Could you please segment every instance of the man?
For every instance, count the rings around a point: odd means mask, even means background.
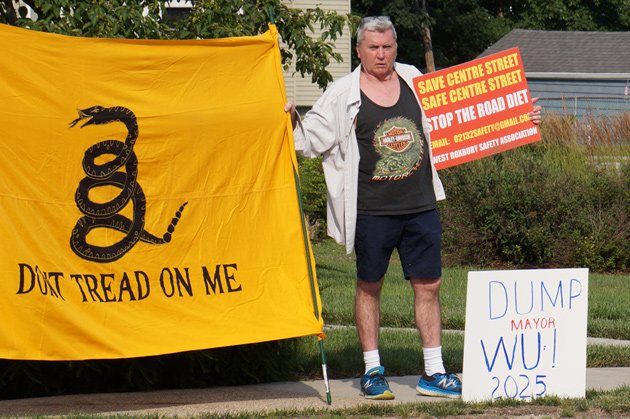
[[[421,74],[415,67],[395,62],[397,52],[396,31],[388,17],[366,17],[361,21],[357,34],[356,52],[362,64],[353,72],[332,84],[300,122],[294,106],[288,102],[284,109],[291,113],[297,152],[308,157],[323,156],[323,166],[328,192],[328,233],[350,253],[354,249],[356,254],[357,276],[355,303],[355,318],[366,369],[360,383],[362,395],[371,399],[394,399],[385,377],[378,350],[380,319],[380,294],[392,251],[397,248],[405,277],[411,284],[414,294],[414,317],[422,341],[425,371],[420,378],[416,390],[423,395],[457,398],[461,396],[461,382],[455,374],[446,372],[442,360],[439,294],[441,279],[441,227],[436,201],[446,197],[433,162],[427,119],[413,90],[412,79]],[[540,123],[540,108],[536,107],[530,116],[534,123]]]

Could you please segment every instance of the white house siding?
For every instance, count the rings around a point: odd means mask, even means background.
[[[322,92],[316,83],[311,82],[311,76],[307,74],[303,77],[295,71],[293,65],[289,70],[284,73],[287,96],[292,101],[299,107],[311,107],[314,102],[318,99]],[[351,71],[351,34],[346,26],[342,36],[335,41],[335,48],[336,52],[340,53],[343,59],[341,63],[333,61],[327,68],[335,80],[347,74]],[[350,13],[350,0],[331,0],[319,1],[297,0],[284,0],[284,3],[291,8],[298,8],[305,9],[318,7],[324,10],[331,11],[335,11],[340,14],[346,14]],[[315,28],[314,36],[319,36],[321,32],[320,28]]]

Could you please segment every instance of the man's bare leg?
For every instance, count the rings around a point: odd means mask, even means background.
[[[414,305],[415,321],[422,340],[425,372],[421,377],[416,389],[421,395],[455,398],[461,397],[461,382],[455,374],[447,374],[443,364],[441,342],[441,315],[439,295],[441,279],[410,279],[414,292]]]
[[[378,353],[378,349],[380,322],[380,295],[383,282],[383,277],[377,283],[371,283],[359,280],[357,282],[355,298],[355,318],[357,329],[366,367],[365,374],[362,376],[360,384],[362,393],[366,398],[378,400],[389,400],[394,399],[394,395],[391,391],[387,382],[384,376],[384,369],[380,364],[380,359]]]
[[[414,307],[415,323],[420,335],[423,347],[432,348],[441,346],[441,316],[439,294],[441,279],[424,279],[412,278],[410,282],[413,288],[414,294]]]
[[[355,320],[360,343],[363,352],[371,351],[378,349],[380,318],[380,295],[383,282],[383,277],[378,281],[373,283],[359,280],[357,280],[355,299]]]

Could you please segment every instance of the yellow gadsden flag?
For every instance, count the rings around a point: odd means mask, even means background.
[[[286,100],[275,26],[260,36],[212,40],[170,41],[91,39],[47,34],[0,25],[0,151],[0,359],[71,360],[144,356],[321,334],[323,323],[311,251],[305,234],[294,172],[296,168],[290,121],[283,109]]]

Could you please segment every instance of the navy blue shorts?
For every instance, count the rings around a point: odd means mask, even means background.
[[[355,244],[357,275],[358,279],[368,282],[376,282],[385,276],[394,247],[398,250],[405,278],[436,279],[441,278],[441,244],[442,228],[440,219],[437,209],[425,212],[401,215],[372,215],[358,214],[357,221]]]

